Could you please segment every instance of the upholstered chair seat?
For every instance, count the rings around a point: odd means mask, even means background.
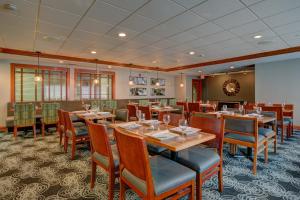
[[[152,144],[147,144],[147,148],[150,153],[155,154],[159,154],[167,150],[166,148],[156,145]]]
[[[155,195],[159,195],[183,184],[188,181],[196,179],[196,173],[192,170],[175,162],[160,156],[154,156],[150,158],[150,167],[153,180],[154,188]],[[125,167],[122,172],[122,177],[132,184],[145,194],[147,193],[147,187],[145,181],[135,176],[131,173],[130,173]]]
[[[237,140],[241,141],[250,142],[254,143],[255,141],[255,137],[251,136],[244,135],[240,135],[232,133],[226,133],[225,136],[225,138],[228,138]],[[258,137],[258,142],[259,142],[265,139],[265,137],[264,136],[259,134]]]
[[[264,137],[268,137],[269,135],[274,134],[274,131],[272,129],[266,128],[259,128],[258,133],[260,134],[258,135],[263,135]]]
[[[101,163],[106,167],[108,168],[109,166],[109,160],[108,156],[102,155],[99,153],[95,151],[92,155],[94,159]],[[115,145],[111,145],[112,154],[114,162],[114,167],[117,168],[119,167],[119,154],[117,148],[118,147],[114,144]]]

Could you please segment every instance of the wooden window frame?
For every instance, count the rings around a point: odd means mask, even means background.
[[[93,75],[97,74],[97,72],[96,70],[84,69],[75,68],[74,71],[74,92],[76,97],[77,95],[77,86],[78,82],[77,77],[79,74],[88,74]],[[105,75],[111,75],[112,77],[112,99],[115,99],[115,72],[111,71],[98,71],[98,74]],[[91,88],[93,87],[90,87],[90,98],[88,99],[92,99],[91,96]],[[80,94],[80,99],[76,99],[78,100],[82,100],[82,96]],[[81,80],[80,82],[80,90],[81,88]],[[91,83],[92,85],[92,81],[91,79]]]
[[[10,94],[11,103],[15,102],[15,70],[16,68],[20,68],[21,70],[26,68],[27,69],[32,69],[36,70],[38,69],[43,70],[47,70],[50,72],[49,75],[49,80],[50,82],[51,71],[55,71],[66,72],[66,98],[65,100],[61,99],[60,101],[66,101],[68,100],[70,84],[70,69],[68,68],[59,67],[45,66],[41,66],[29,64],[11,63],[11,96]],[[37,102],[44,102],[44,81],[42,83],[42,101],[34,101]],[[21,92],[22,90],[23,85],[22,82],[22,76],[21,78]],[[37,100],[37,94],[35,91],[35,100]],[[42,73],[42,79],[44,80],[44,73]],[[37,90],[37,86],[35,86],[35,90]],[[61,88],[61,95],[62,93],[62,86]],[[55,100],[51,100],[49,101],[53,101]]]

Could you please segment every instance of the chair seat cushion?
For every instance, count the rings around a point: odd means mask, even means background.
[[[94,152],[92,156],[93,156],[94,159],[101,163],[106,167],[108,168],[109,166],[109,158],[106,156],[100,154],[96,152]],[[111,145],[112,152],[114,163],[115,168],[118,168],[119,164],[119,154],[117,148],[117,146],[115,145]]]
[[[152,176],[154,187],[155,195],[159,195],[185,183],[196,178],[196,173],[192,170],[186,167],[166,158],[159,156],[154,156],[150,158],[150,165]],[[145,181],[137,177],[130,172],[125,168],[122,172],[122,176],[128,181],[135,186],[141,191],[145,194],[147,193],[147,187]]]
[[[282,125],[282,124],[287,126],[287,124],[288,126],[290,122],[289,121],[284,119],[283,121],[279,121],[278,120],[277,125]]]
[[[152,152],[153,153],[158,154],[163,153],[161,152],[168,150],[166,148],[152,144],[147,144],[148,151]]]
[[[83,122],[74,122],[72,123],[74,127],[78,127],[85,126],[85,123]]]
[[[246,142],[250,142],[254,143],[255,141],[255,137],[251,136],[242,135],[233,133],[227,133],[225,136],[225,138],[228,138],[242,141]],[[264,139],[266,138],[262,135],[258,134],[258,140],[259,142],[263,140]]]
[[[267,137],[271,135],[271,134],[275,134],[273,130],[272,129],[264,128],[259,128],[259,130],[258,130],[260,135],[264,135],[262,136]]]
[[[289,117],[284,117],[284,121],[289,123],[293,123],[293,118]]]
[[[76,127],[75,129],[75,132],[76,136],[84,136],[88,135],[88,132],[87,127],[82,127],[84,126],[80,127]]]
[[[212,149],[198,147],[197,146],[181,151],[178,153],[177,162],[196,171],[201,173],[220,161],[220,157],[217,152]]]

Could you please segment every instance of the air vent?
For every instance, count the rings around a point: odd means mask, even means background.
[[[16,5],[11,3],[6,3],[8,4],[4,4],[3,7],[5,10],[13,11],[17,11],[17,6]]]
[[[64,39],[64,37],[60,36],[53,36],[45,35],[41,37],[43,38],[41,39],[51,42],[60,41]]]
[[[257,42],[258,45],[267,45],[273,42],[271,41],[264,40],[262,41]]]

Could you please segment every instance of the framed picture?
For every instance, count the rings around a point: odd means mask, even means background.
[[[165,96],[165,88],[151,88],[151,96]]]
[[[147,96],[147,88],[130,88],[130,95],[133,96]]]
[[[135,85],[147,85],[147,78],[145,77],[141,77],[137,76],[139,77],[132,77],[132,81],[133,81]]]
[[[165,81],[166,83],[165,79],[162,79],[158,78],[160,79],[154,78],[152,78],[150,79],[150,83],[152,86],[156,85],[157,81],[160,83],[160,86],[165,86]]]

